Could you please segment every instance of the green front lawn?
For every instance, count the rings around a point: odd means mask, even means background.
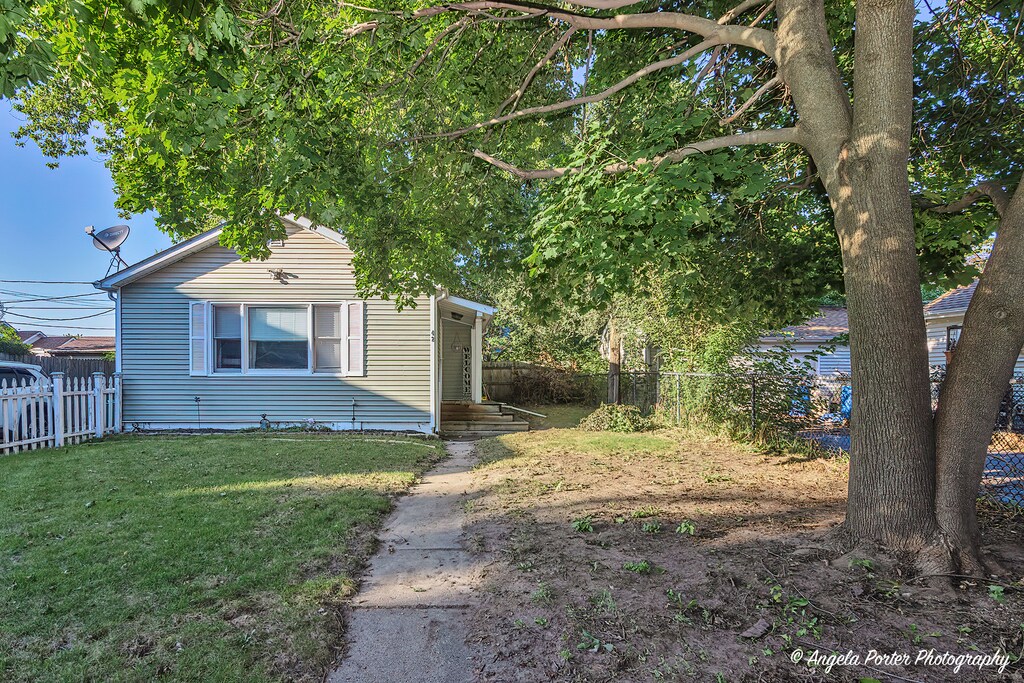
[[[373,548],[372,531],[390,508],[392,495],[405,491],[442,450],[441,445],[412,438],[283,433],[234,435],[124,437],[62,449],[0,457],[0,680],[205,681],[320,680],[344,640],[339,606],[354,589],[353,576]]]

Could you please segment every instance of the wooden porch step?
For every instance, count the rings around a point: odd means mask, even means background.
[[[515,422],[515,416],[504,414],[497,415],[477,416],[461,416],[457,415],[451,416],[443,416],[441,425],[454,422],[463,422],[488,425],[506,425]]]
[[[482,403],[442,402],[441,407],[442,413],[447,412],[459,412],[492,413],[501,412],[502,404],[496,403]]]
[[[491,436],[514,432],[529,431],[530,423],[510,411],[505,411],[501,403],[442,402],[440,430],[444,435],[474,437]]]
[[[446,434],[453,433],[468,433],[479,434],[486,433],[489,435],[513,432],[528,431],[530,426],[528,422],[521,420],[517,421],[505,422],[498,423],[474,421],[450,421],[442,422],[441,427],[441,431]]]
[[[442,411],[442,419],[456,419],[475,420],[498,419],[512,419],[516,416],[510,413],[506,413],[498,411],[483,411],[461,410],[450,410],[448,411]]]

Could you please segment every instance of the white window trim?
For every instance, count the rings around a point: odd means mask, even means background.
[[[239,375],[244,372],[246,359],[245,318],[244,308],[242,304],[234,303],[225,303],[207,302],[207,309],[210,322],[207,327],[208,333],[206,341],[207,345],[208,371],[209,375],[226,376]],[[241,316],[240,323],[241,365],[241,369],[217,368],[215,325],[216,307],[222,307],[226,308],[231,306],[238,308]]]
[[[242,302],[234,301],[189,301],[189,353],[190,375],[192,366],[191,349],[192,336],[191,323],[191,305],[204,303],[206,311],[205,341],[206,355],[206,375],[191,375],[221,378],[291,376],[325,377],[329,378],[366,376],[365,342],[366,336],[366,301],[359,299],[344,300],[314,301],[309,302],[253,301]],[[253,307],[303,307],[307,308],[307,367],[303,369],[257,369],[249,367],[249,319],[248,308]],[[215,346],[212,320],[213,312],[216,306],[241,306],[241,343],[242,367],[240,371],[231,369],[217,369],[213,354]],[[340,308],[342,370],[315,370],[314,306],[336,306]],[[349,372],[349,306],[353,303],[360,303],[363,311],[362,338],[364,344],[362,370],[358,372]]]

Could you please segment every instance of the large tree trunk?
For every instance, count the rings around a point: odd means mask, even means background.
[[[961,573],[980,574],[987,570],[979,552],[980,537],[975,504],[996,416],[1024,341],[1024,183],[1023,179],[1012,200],[1003,212],[996,243],[970,303],[959,342],[949,365],[936,416],[937,470],[936,513],[938,523],[953,552],[956,570]]]
[[[845,532],[855,541],[876,541],[898,550],[920,550],[934,538],[937,527],[934,514],[935,464],[925,333],[907,167],[911,132],[913,71],[912,48],[914,8],[911,0],[883,0],[857,4],[853,109],[837,72],[821,0],[779,0],[779,61],[781,75],[790,87],[800,115],[799,131],[828,192],[842,249],[849,315],[853,392],[849,493]]]
[[[853,118],[850,141],[840,158],[837,188],[830,189],[843,256],[850,325],[851,362],[854,387],[851,426],[851,456],[846,531],[856,538],[880,541],[890,547],[912,550],[923,548],[934,536],[934,449],[926,339],[908,174],[912,113],[913,62],[912,51],[914,8],[909,0],[857,3]]]
[[[878,541],[889,547],[905,550],[920,550],[934,537],[934,449],[925,329],[913,237],[913,220],[907,192],[870,150],[853,151],[845,163],[849,170],[845,199],[836,202],[836,225],[842,243],[850,327],[850,348],[854,391],[851,421],[851,455],[847,514],[844,530],[855,539]],[[907,182],[904,164],[902,185]]]

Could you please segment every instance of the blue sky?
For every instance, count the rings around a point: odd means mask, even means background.
[[[8,309],[4,319],[19,329],[41,329],[49,334],[78,333],[85,335],[113,335],[114,323],[112,312],[76,321],[59,320],[100,313],[114,304],[103,295],[33,302],[23,300],[92,293],[97,291],[87,284],[46,284],[10,282],[16,280],[91,282],[105,275],[110,256],[94,248],[84,232],[85,225],[94,225],[98,230],[115,224],[128,223],[133,231],[122,248],[122,256],[130,265],[170,245],[170,239],[156,229],[151,215],[132,216],[128,221],[120,217],[114,205],[115,195],[110,175],[99,155],[62,160],[58,169],[52,170],[46,167],[47,160],[31,141],[23,148],[16,147],[12,134],[21,124],[21,116],[4,101],[0,106],[0,278],[0,301]],[[48,319],[33,320],[23,316]]]

